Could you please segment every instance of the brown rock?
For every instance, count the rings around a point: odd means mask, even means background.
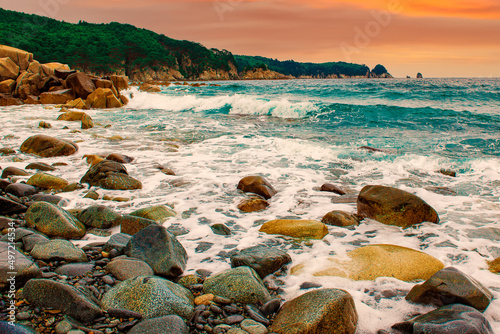
[[[321,220],[323,224],[334,226],[344,227],[346,226],[359,225],[359,221],[357,216],[353,214],[347,212],[341,211],[334,211],[327,213]]]
[[[77,71],[75,70],[68,70],[60,68],[54,70],[54,76],[63,80],[67,79],[70,75],[77,73]]]
[[[16,81],[12,79],[8,79],[1,82],[0,83],[0,93],[3,94],[12,94],[16,86]]]
[[[113,94],[106,96],[106,107],[109,108],[120,108],[123,106],[120,100]]]
[[[47,129],[52,128],[52,125],[49,123],[44,121],[40,121],[39,124],[39,128],[43,128]]]
[[[500,273],[500,257],[488,263],[489,266],[489,270],[494,273]]]
[[[85,100],[91,93],[95,91],[96,87],[88,75],[82,72],[71,74],[67,77],[66,82],[66,87],[73,89],[77,96]]]
[[[261,198],[255,197],[253,198],[245,199],[240,202],[237,207],[240,210],[247,213],[261,211],[266,209],[269,205],[269,203],[265,200]]]
[[[265,199],[269,199],[276,194],[276,190],[272,186],[267,180],[260,176],[249,176],[240,180],[238,184],[237,188],[244,192],[250,192],[264,197]]]
[[[84,109],[88,109],[84,100],[80,98],[73,100],[66,103],[65,107],[67,108]]]
[[[279,219],[273,220],[267,222],[262,225],[259,231],[268,234],[276,234],[289,236],[298,238],[302,238],[321,239],[328,234],[328,229],[326,225],[318,221],[312,220],[305,220],[283,219]]]
[[[161,92],[161,88],[157,86],[151,84],[145,83],[143,83],[139,88],[140,91],[147,92]]]
[[[346,193],[344,190],[337,186],[332,184],[323,184],[320,189],[321,191],[332,192],[341,195],[345,195]]]
[[[0,58],[0,79],[1,81],[9,79],[16,79],[18,76],[20,71],[19,67],[11,58],[7,57],[5,58]]]
[[[83,158],[85,158],[87,163],[93,166],[100,162],[104,160],[104,157],[97,155],[84,155]]]
[[[107,88],[97,88],[94,92],[87,97],[86,101],[86,105],[91,108],[108,108],[106,107],[112,108],[107,104],[114,105],[111,107],[116,107],[118,104],[121,108],[121,104],[113,93],[111,89]]]
[[[66,156],[71,155],[77,152],[78,146],[74,143],[69,141],[63,140],[48,136],[44,135],[35,135],[25,140],[21,146],[21,152],[35,154],[43,157]]]
[[[134,159],[135,158],[131,157],[121,154],[117,153],[114,153],[109,155],[105,158],[108,160],[115,161],[121,163],[131,163]]]
[[[20,99],[14,98],[12,95],[8,94],[1,94],[0,92],[0,106],[7,106],[18,105],[22,105],[23,103]]]
[[[70,89],[64,89],[56,91],[42,93],[40,96],[40,102],[43,104],[64,104],[71,100],[75,99],[75,95],[73,91]]]
[[[110,77],[110,81],[111,80],[118,91],[122,90],[126,90],[129,88],[128,84],[129,80],[127,76],[113,75],[111,75]]]
[[[66,180],[46,173],[39,172],[29,178],[26,183],[30,185],[46,189],[53,189],[60,190],[66,187],[70,183]]]
[[[70,68],[68,65],[56,62],[51,62],[53,63],[49,63],[43,64],[41,65],[44,72],[46,76],[51,76],[55,75],[55,70],[57,69],[66,70],[70,70]]]
[[[30,61],[27,71],[34,74],[38,74],[42,76],[45,76],[45,73],[44,73],[40,63],[38,61],[34,60],[31,63]]]
[[[22,101],[26,104],[41,104],[39,100],[39,97],[34,95],[28,95],[26,99]]]
[[[91,117],[85,113],[84,112],[72,111],[68,111],[58,117],[57,120],[70,121],[81,121],[82,123],[82,129],[86,129],[93,128],[93,122]]]
[[[109,80],[99,79],[95,79],[94,82],[96,88],[108,88],[112,90],[113,94],[117,97],[119,97],[119,93],[118,92],[113,84],[113,82]]]
[[[28,176],[31,174],[24,170],[16,167],[10,166],[8,167],[6,167],[2,172],[1,178],[6,178],[10,176]]]
[[[51,76],[44,78],[38,83],[37,87],[40,92],[45,92],[49,91],[52,87],[62,87],[62,83],[59,79],[54,76]]]
[[[4,45],[0,45],[0,58],[8,57],[19,67],[21,71],[28,69],[29,63],[33,61],[33,54],[16,48]]]

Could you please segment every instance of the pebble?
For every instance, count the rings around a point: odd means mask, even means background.
[[[65,334],[72,330],[73,326],[69,321],[65,320],[64,320],[60,322],[55,326],[55,332],[58,334]]]
[[[225,318],[225,323],[229,325],[237,324],[238,323],[242,322],[245,318],[243,316],[239,315],[232,315]]]
[[[102,281],[106,284],[110,285],[114,285],[115,283],[114,279],[110,276],[108,275],[106,275],[102,277]]]
[[[18,321],[27,320],[31,318],[31,316],[30,312],[19,312],[16,316],[16,318]]]

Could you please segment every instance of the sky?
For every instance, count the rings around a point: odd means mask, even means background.
[[[256,55],[284,60],[311,62],[343,61],[365,64],[372,68],[381,63],[396,77],[416,76],[419,71],[426,77],[500,77],[500,0],[287,0],[68,0],[0,0],[0,8],[47,16],[59,20],[76,23],[80,20],[95,23],[121,22],[152,30],[173,38],[198,42],[209,48],[226,49],[234,54],[247,55]]]

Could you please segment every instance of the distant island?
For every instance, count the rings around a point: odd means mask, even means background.
[[[176,40],[152,31],[121,23],[93,24],[82,21],[76,24],[59,21],[41,16],[0,9],[0,43],[31,52],[42,63],[59,62],[67,64],[71,67],[100,76],[114,74],[127,76],[133,81],[214,80],[261,79],[324,78],[393,78],[383,65],[377,65],[371,71],[369,66],[344,62],[310,63],[302,63],[291,60],[283,61],[257,56],[235,56],[227,50],[209,49],[198,43],[182,40]]]

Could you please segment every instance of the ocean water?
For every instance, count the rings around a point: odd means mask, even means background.
[[[98,126],[89,130],[79,130],[80,123],[56,121],[60,109],[43,106],[0,107],[1,136],[0,146],[17,149],[28,136],[42,133],[78,142],[80,149],[74,156],[44,159],[22,154],[0,157],[0,167],[14,166],[22,168],[34,161],[68,163],[52,173],[77,183],[89,167],[82,155],[120,153],[135,157],[134,163],[126,165],[130,175],[144,182],[142,190],[121,192],[96,189],[102,195],[129,197],[129,202],[96,201],[82,198],[86,190],[60,194],[67,199],[65,208],[79,208],[99,203],[122,213],[157,204],[171,204],[178,214],[163,225],[188,232],[178,237],[189,254],[186,274],[201,268],[216,272],[231,268],[228,256],[233,251],[262,243],[270,244],[290,253],[294,265],[304,262],[318,261],[332,254],[340,255],[364,245],[390,243],[423,251],[475,278],[492,291],[495,297],[485,314],[495,331],[500,333],[500,276],[487,271],[487,262],[500,256],[500,79],[424,79],[360,80],[227,81],[200,87],[171,85],[163,88],[161,93],[142,93],[133,87],[124,94],[134,97],[123,109],[86,111]],[[323,183],[333,183],[348,189],[354,196],[364,185],[377,184],[396,187],[416,194],[436,209],[441,219],[440,225],[426,223],[405,230],[369,220],[354,228],[329,227],[330,232],[323,240],[303,241],[258,232],[261,223],[277,218],[320,219],[331,210],[356,211],[356,203],[336,203],[339,195],[317,191]],[[354,298],[359,317],[358,333],[372,333],[406,319],[412,314],[430,311],[433,307],[409,304],[404,297],[414,284],[390,278],[380,278],[374,281],[355,281],[333,277],[316,277],[305,274],[281,276],[279,283],[287,300],[306,292],[298,287],[305,281],[320,283],[324,288],[345,288]],[[242,177],[256,174],[264,176],[278,191],[265,212],[241,213],[236,206],[246,196],[235,188]],[[233,231],[231,236],[214,235],[209,226],[217,223],[225,224]],[[177,176],[164,175],[155,167],[160,164],[174,170]],[[78,245],[105,238],[88,234],[84,240],[74,241]],[[458,172],[455,178],[437,173],[442,168]],[[361,145],[385,150],[381,153],[361,150]],[[52,123],[52,129],[37,128],[40,121]],[[433,187],[445,187],[449,192],[436,192]],[[113,136],[122,136],[123,140],[109,140]]]

